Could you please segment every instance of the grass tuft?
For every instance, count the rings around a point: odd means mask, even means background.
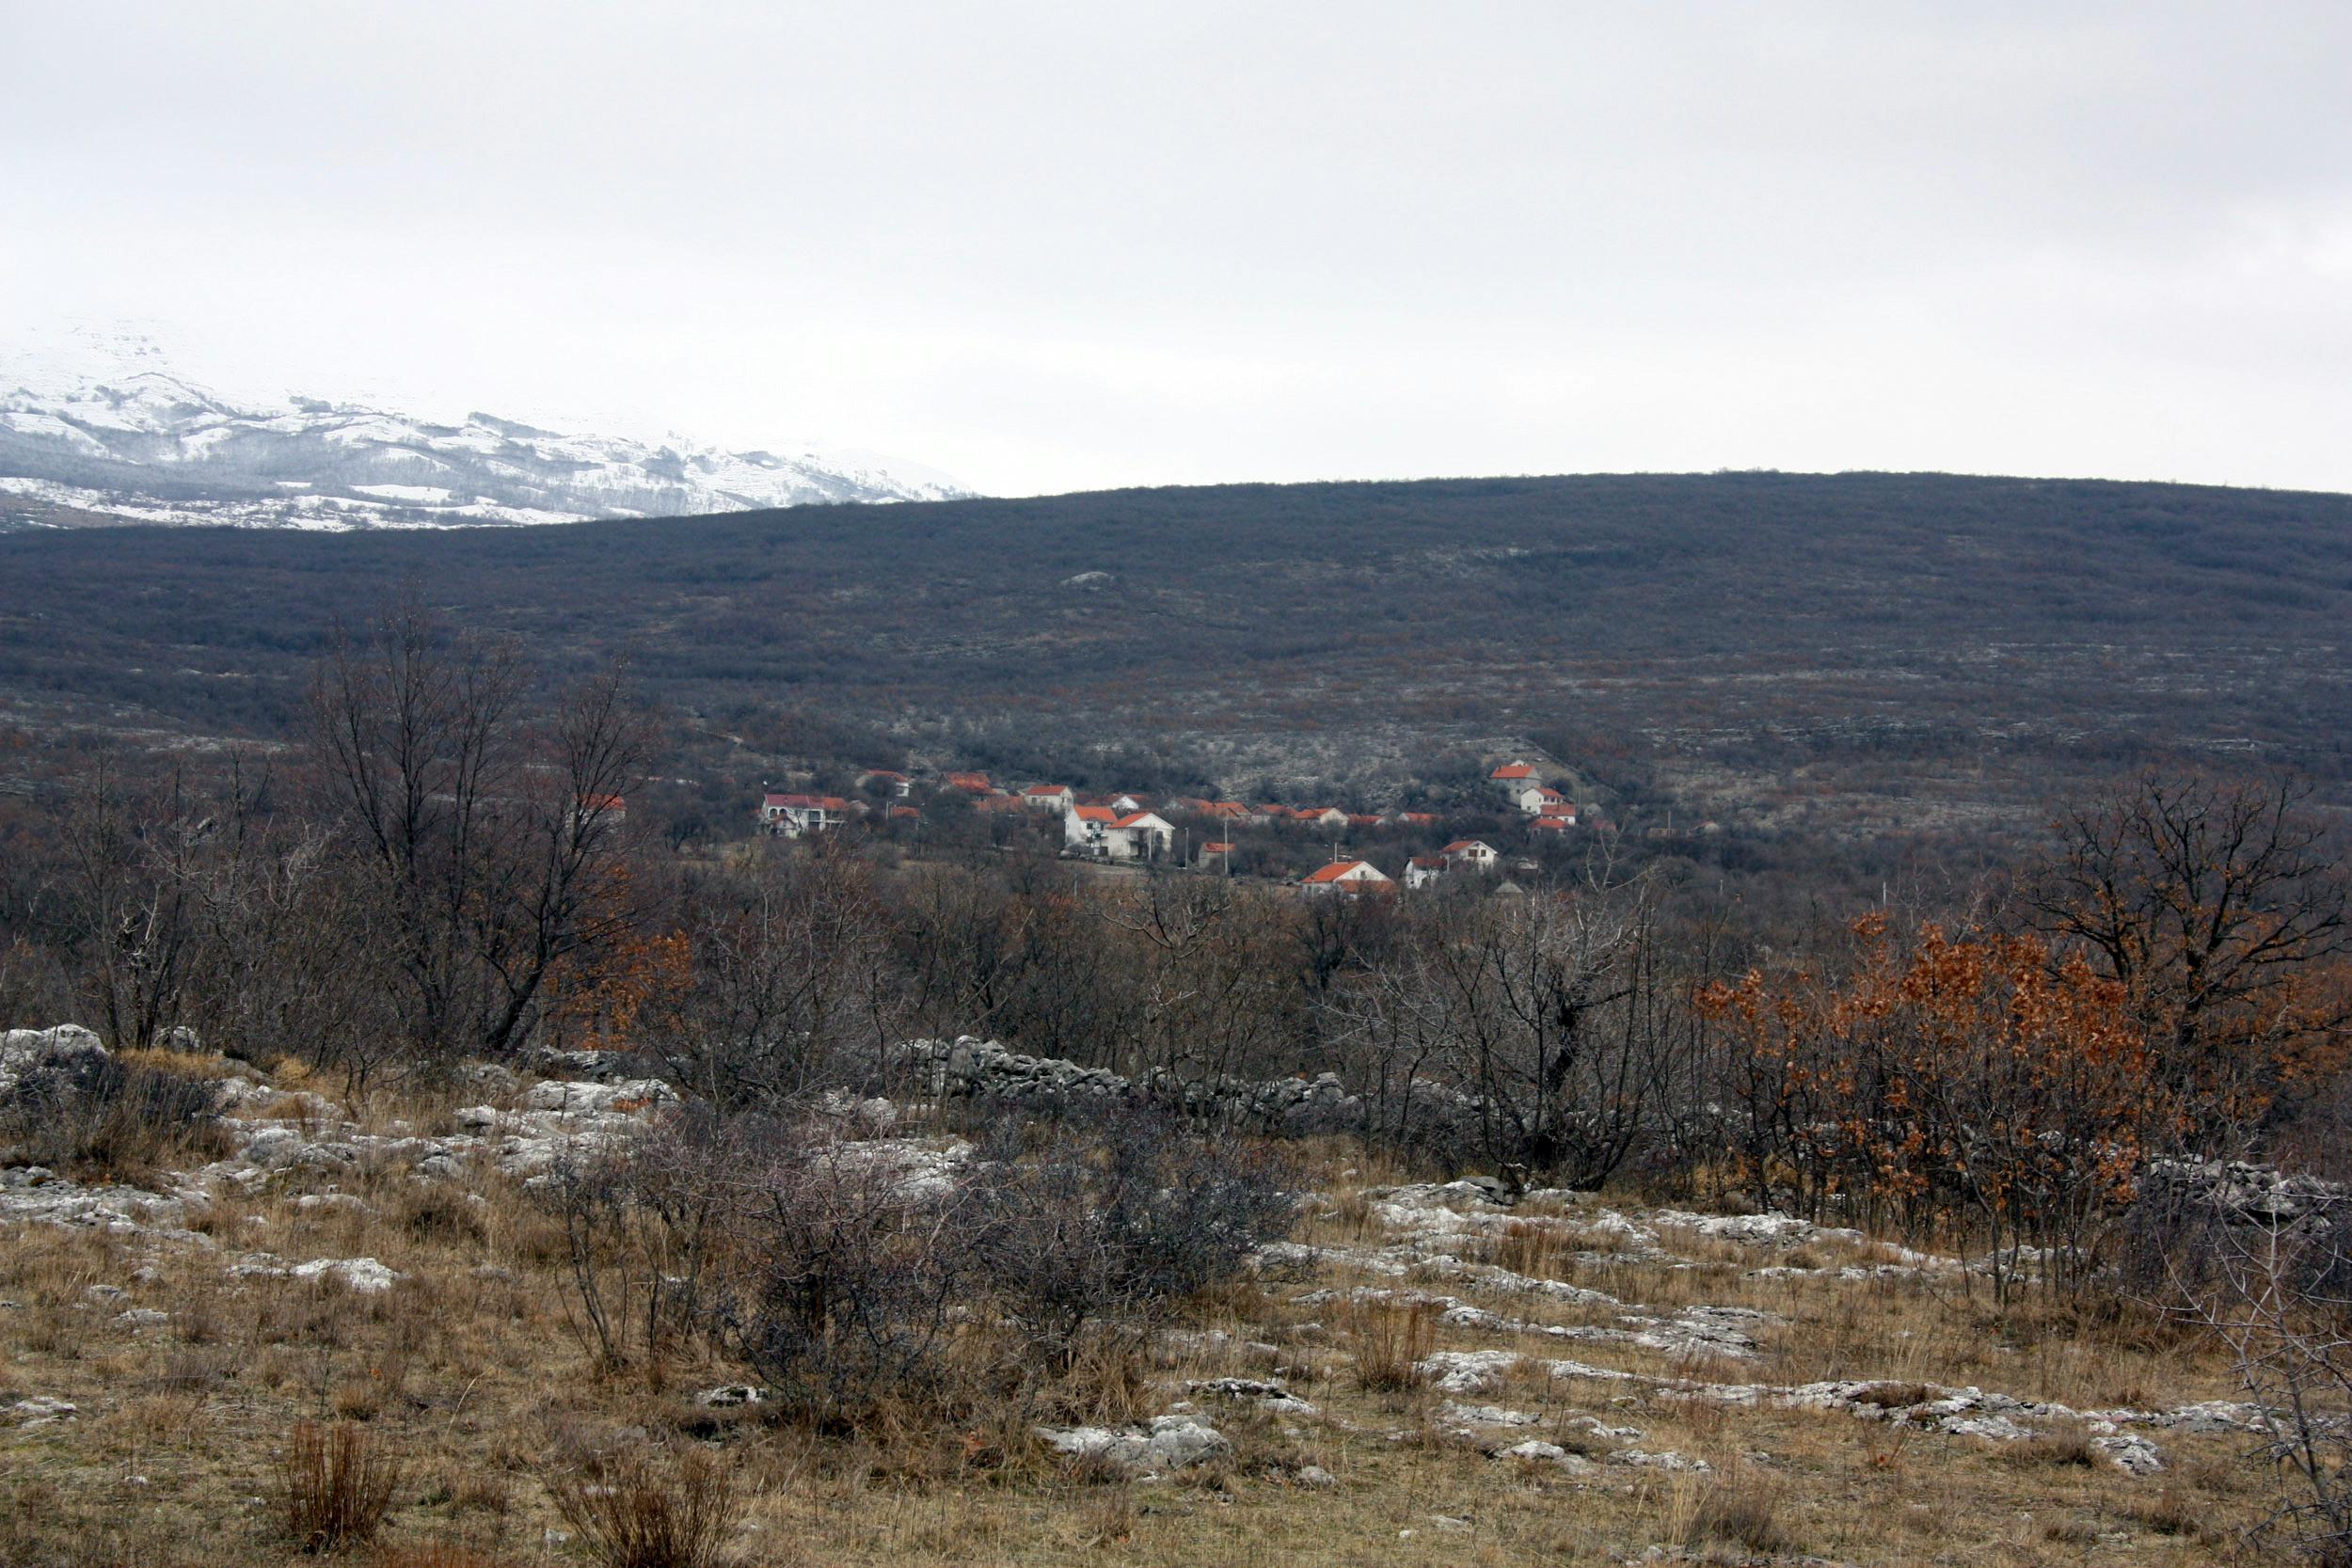
[[[399,1468],[362,1430],[343,1422],[327,1428],[304,1420],[294,1427],[278,1473],[287,1529],[305,1553],[333,1554],[373,1540],[381,1525],[399,1478]]]

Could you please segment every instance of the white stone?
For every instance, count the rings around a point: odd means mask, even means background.
[[[1221,1433],[1191,1415],[1171,1414],[1154,1418],[1148,1426],[1113,1429],[1088,1427],[1068,1428],[1039,1426],[1035,1433],[1056,1450],[1075,1457],[1101,1458],[1140,1475],[1164,1475],[1232,1450],[1232,1443]]]
[[[295,1278],[316,1280],[332,1274],[357,1293],[376,1293],[387,1291],[403,1276],[372,1257],[342,1259],[316,1259],[297,1265],[291,1272]]]

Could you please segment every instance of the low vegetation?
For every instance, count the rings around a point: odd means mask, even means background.
[[[1514,1561],[1638,1557],[2010,1563],[2127,1545],[2143,1561],[2344,1560],[2352,1366],[2344,1354],[2352,908],[2325,802],[2284,776],[2141,773],[2086,796],[2036,847],[1960,888],[1821,908],[1619,857],[1607,835],[1520,893],[1312,897],[1232,878],[1099,871],[1027,853],[922,855],[851,835],[691,853],[602,806],[658,765],[662,733],[618,669],[562,686],[413,613],[332,645],[284,749],[144,770],[124,760],[9,804],[1,895],[0,1080],[0,1561],[731,1564],[939,1561]]]

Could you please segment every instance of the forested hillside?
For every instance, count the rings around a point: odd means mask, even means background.
[[[0,536],[0,687],[21,720],[264,734],[286,722],[306,667],[338,619],[362,619],[405,587],[464,626],[513,632],[556,670],[630,649],[639,678],[680,714],[723,732],[784,711],[918,736],[1015,732],[1029,747],[1175,746],[1230,780],[1327,776],[1375,793],[1443,749],[1530,736],[1563,758],[1670,784],[1711,812],[1785,812],[1829,798],[1849,814],[2002,810],[2062,773],[2112,770],[2155,750],[2255,758],[2340,778],[2352,728],[2352,498],[2171,485],[1905,475],[1740,473],[1169,489],[572,525],[520,531],[318,536],[182,529]]]

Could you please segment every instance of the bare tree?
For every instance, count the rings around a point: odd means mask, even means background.
[[[2326,824],[2309,808],[2310,789],[2283,778],[2264,782],[2176,779],[2151,772],[2106,798],[2059,818],[2055,848],[2026,878],[2021,892],[2027,923],[2125,987],[2169,1084],[2201,1108],[2199,1135],[2217,1133],[2261,1112],[2287,1072],[2342,1053],[2352,1019],[2352,995],[2311,984],[2320,964],[2352,951],[2352,894]]]
[[[119,1046],[146,1046],[177,1022],[196,939],[182,869],[195,843],[210,827],[200,814],[190,811],[176,771],[153,799],[133,800],[110,768],[102,762],[88,776],[64,823],[65,874],[61,905],[70,941],[83,952],[81,996],[105,1038]]]
[[[674,1074],[717,1104],[779,1107],[862,1076],[904,1032],[907,1006],[870,867],[854,853],[818,841],[806,849],[763,854],[746,876],[724,876],[694,890],[686,900],[687,931],[693,967],[691,989],[662,1049]]]
[[[2302,1556],[2333,1568],[2352,1562],[2352,1299],[2344,1289],[2352,1273],[2342,1219],[2334,1223],[2209,1225],[2201,1270],[2211,1281],[2183,1282],[2190,1311],[2229,1346],[2261,1434],[2260,1456],[2284,1483],[2274,1518]]]
[[[624,792],[641,776],[653,743],[651,721],[628,698],[618,669],[596,675],[565,700],[551,723],[532,725],[523,715],[524,673],[514,648],[453,634],[411,606],[386,615],[364,641],[340,636],[316,674],[311,696],[311,735],[330,808],[343,825],[404,985],[411,1034],[428,1050],[508,1052],[525,1036],[551,970],[628,928],[638,915],[619,871]]]

